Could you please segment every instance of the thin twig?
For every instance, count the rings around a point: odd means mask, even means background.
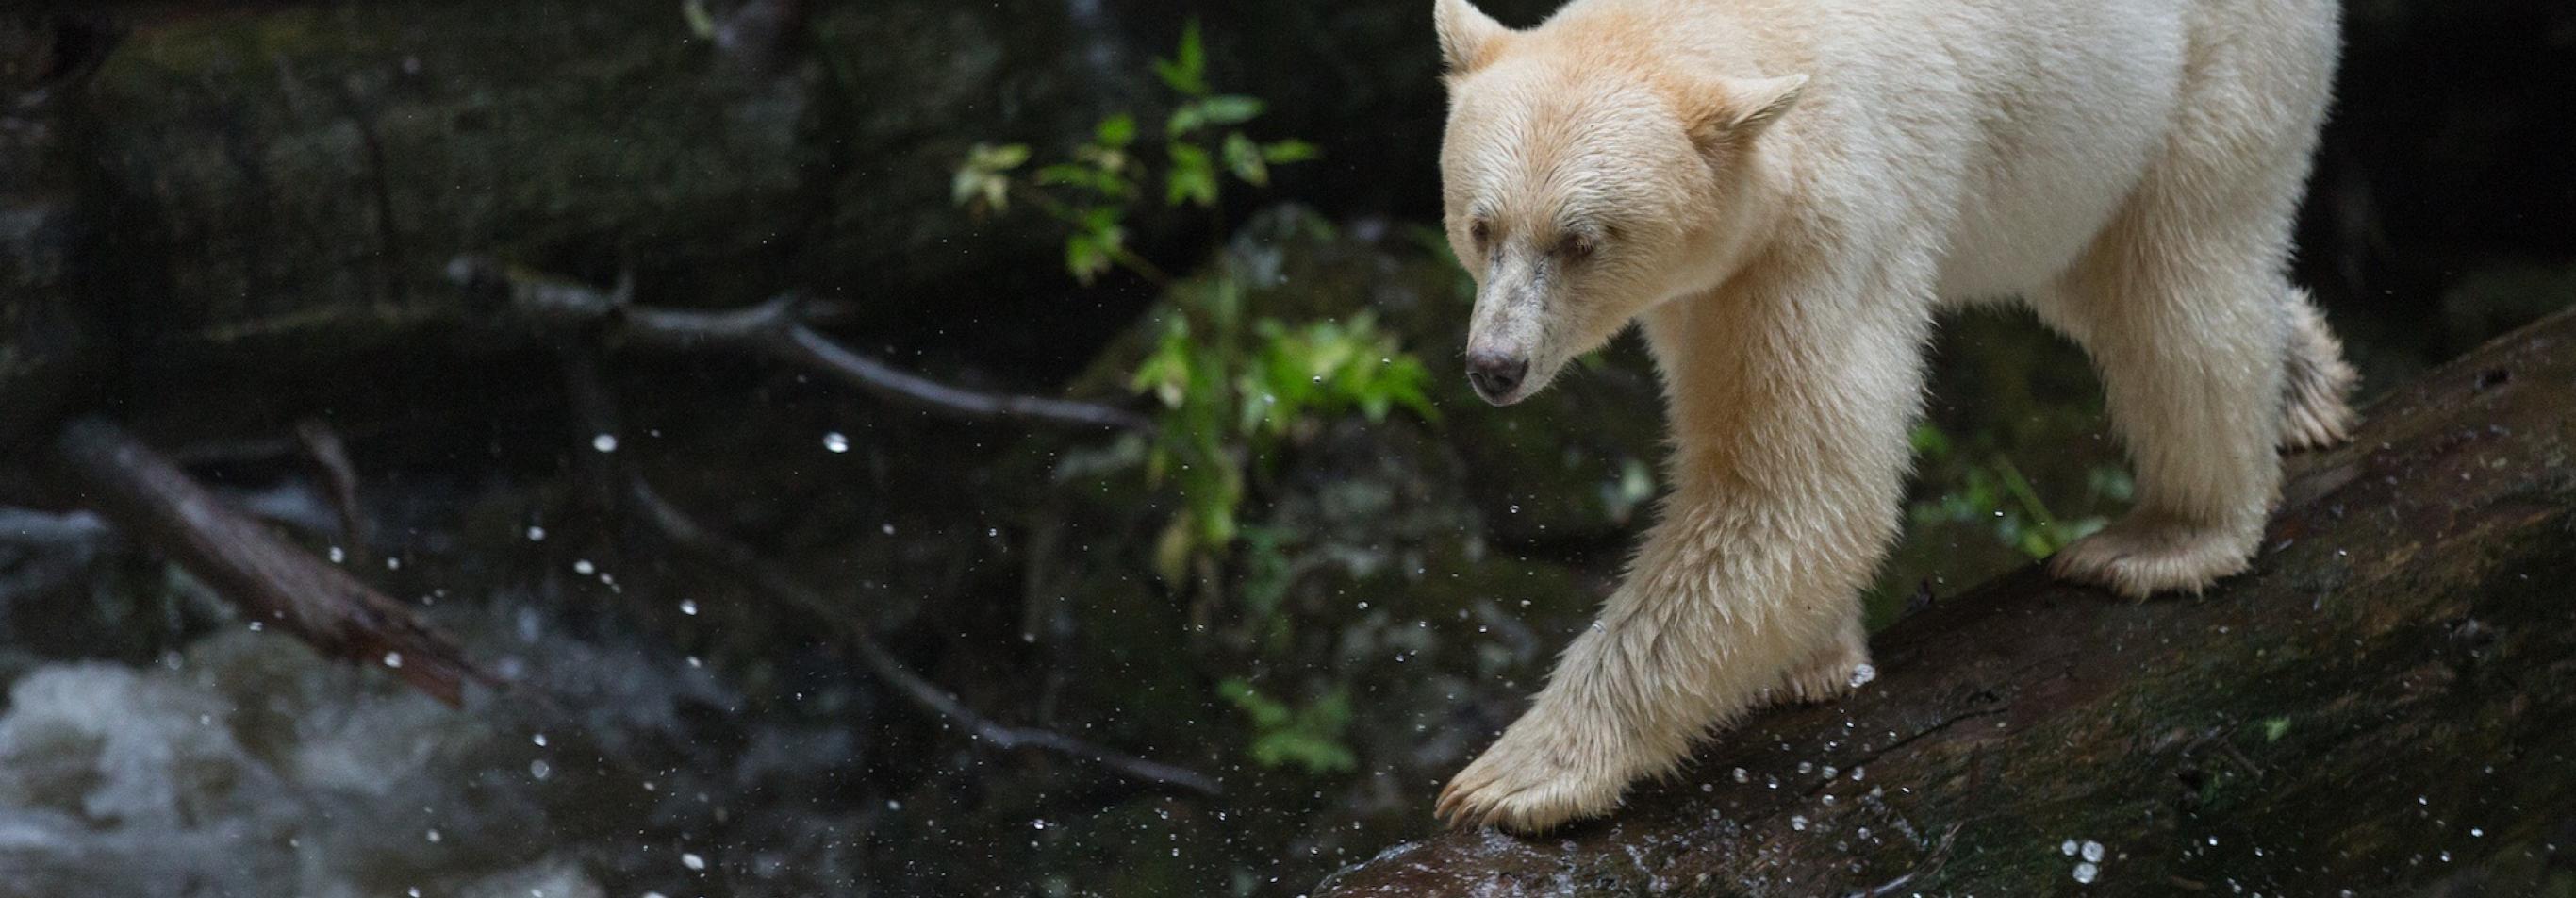
[[[353,563],[361,567],[371,564],[370,546],[372,534],[361,504],[358,478],[344,441],[328,424],[318,419],[305,419],[296,425],[297,438],[307,458],[314,463],[332,500],[339,523],[341,539]]]
[[[1037,748],[1093,762],[1127,777],[1208,795],[1221,793],[1214,779],[1193,770],[1108,749],[1050,730],[1004,725],[980,714],[948,692],[907,667],[871,634],[847,621],[846,609],[754,553],[751,549],[708,529],[668,501],[640,477],[627,476],[627,497],[672,544],[748,575],[755,587],[790,605],[835,625],[866,667],[911,702],[954,723],[978,739],[1002,749]]]
[[[791,292],[749,307],[714,311],[657,308],[633,305],[631,280],[605,291],[577,283],[506,270],[487,260],[464,256],[450,264],[450,276],[470,289],[496,291],[514,312],[537,321],[561,325],[604,324],[607,337],[624,345],[663,350],[720,349],[752,353],[821,372],[883,399],[954,417],[981,419],[1010,419],[1063,425],[1131,430],[1150,430],[1153,422],[1144,415],[1116,406],[1080,401],[984,392],[930,380],[850,349],[811,327],[818,311],[802,296]]]
[[[53,443],[53,461],[63,469],[79,500],[137,541],[180,565],[240,607],[253,621],[280,625],[327,656],[384,665],[398,678],[452,706],[459,705],[464,681],[496,682],[469,662],[457,644],[403,604],[381,594],[340,567],[320,561],[225,503],[158,453],[104,418],[88,417],[67,424]]]
[[[1190,769],[1123,753],[1050,730],[1004,725],[976,711],[951,694],[909,668],[868,631],[850,618],[845,607],[745,545],[701,524],[632,470],[621,470],[625,498],[667,542],[711,564],[741,573],[760,591],[834,627],[866,668],[907,700],[965,730],[973,737],[1002,749],[1037,748],[1090,762],[1131,779],[1211,796],[1222,790],[1214,778]],[[596,371],[579,363],[579,356],[567,366],[576,413],[587,428],[603,432],[612,427],[616,413]]]

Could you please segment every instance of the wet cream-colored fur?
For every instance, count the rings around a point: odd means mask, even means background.
[[[1507,405],[1542,387],[1568,361],[1640,321],[1663,375],[1672,437],[1668,497],[1629,574],[1523,716],[1446,787],[1439,808],[1454,819],[1533,830],[1612,810],[1633,782],[1673,771],[1700,736],[1767,700],[1829,698],[1863,678],[1868,659],[1857,596],[1895,537],[1931,322],[1943,304],[2018,299],[2090,353],[2137,473],[2135,510],[2051,559],[2056,573],[2131,596],[2198,589],[2247,566],[2281,480],[2277,451],[2342,439],[2351,372],[2305,295],[2284,277],[2292,221],[2325,105],[2338,39],[2333,0],[1577,0],[1537,27],[1512,31],[1461,0],[1434,0],[1452,102],[1441,160],[1448,236],[1479,285],[1467,358],[1480,392]]]

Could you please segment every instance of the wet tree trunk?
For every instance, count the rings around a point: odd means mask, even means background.
[[[2291,460],[2292,482],[2254,570],[2197,597],[2131,603],[2025,571],[1961,596],[1940,598],[1876,638],[1879,680],[1840,704],[1767,713],[1718,738],[1677,781],[1644,789],[1615,817],[1534,839],[1463,829],[1394,848],[1327,881],[1322,896],[1754,895],[2564,895],[2576,888],[2576,466],[2576,313],[2564,313],[2493,343],[2376,403],[2353,445]]]

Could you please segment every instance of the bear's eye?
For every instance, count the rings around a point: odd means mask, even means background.
[[[1480,218],[1471,221],[1468,230],[1468,234],[1472,243],[1477,247],[1481,249],[1488,243],[1491,235],[1491,225],[1487,220]]]
[[[1576,261],[1588,258],[1598,250],[1597,240],[1589,235],[1577,232],[1567,234],[1560,239],[1556,248],[1557,255],[1568,261]]]

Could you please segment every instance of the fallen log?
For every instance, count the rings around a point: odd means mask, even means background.
[[[1321,897],[1453,896],[2239,895],[2542,895],[2576,888],[2576,423],[2576,312],[2563,312],[2476,351],[2374,404],[2353,444],[2290,460],[2291,480],[2254,569],[2198,596],[2135,603],[2024,571],[1914,613],[1874,639],[1879,680],[1838,704],[1771,711],[1717,737],[1677,779],[1639,789],[1619,814],[1531,839],[1465,828],[1396,847],[1327,879]]]
[[[455,642],[403,604],[381,594],[341,568],[316,558],[225,503],[159,454],[111,422],[93,416],[68,423],[53,443],[53,461],[64,473],[61,492],[200,579],[242,610],[254,627],[278,625],[327,656],[359,663],[381,664],[396,677],[451,706],[459,705],[466,681],[496,682],[469,662]]]

